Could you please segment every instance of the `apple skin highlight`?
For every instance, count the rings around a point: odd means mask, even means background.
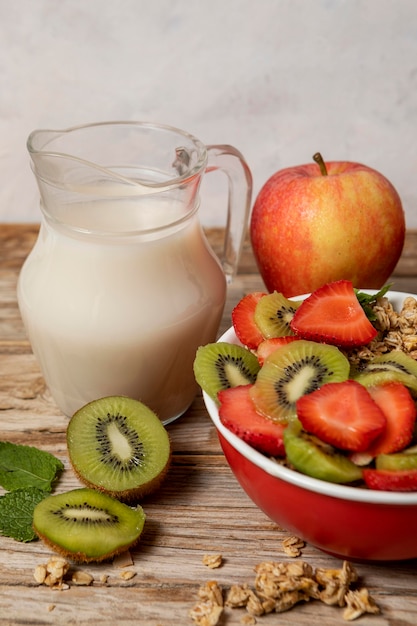
[[[253,207],[250,224],[251,243],[258,267],[268,292],[278,291],[289,297],[311,292],[325,283],[343,279],[350,280],[356,288],[380,289],[391,275],[400,257],[403,248],[405,235],[405,217],[400,197],[391,183],[381,173],[357,162],[326,162],[327,175],[322,175],[319,165],[314,163],[286,168],[274,174],[260,190]]]

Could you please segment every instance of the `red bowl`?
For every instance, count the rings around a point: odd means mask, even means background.
[[[231,470],[244,490],[252,500],[266,515],[280,526],[322,550],[343,559],[369,561],[391,561],[417,558],[417,492],[407,493],[377,491],[335,484],[312,478],[285,467],[255,450],[221,424],[215,402],[203,391],[206,408],[216,428],[221,446]],[[390,291],[389,297],[396,309],[401,308],[402,300],[408,295]],[[232,328],[218,340],[232,343],[239,343]]]

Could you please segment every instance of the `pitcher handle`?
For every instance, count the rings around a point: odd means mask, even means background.
[[[248,223],[251,204],[252,190],[252,176],[249,168],[241,153],[231,145],[211,145],[207,146],[208,160],[206,172],[219,170],[226,174],[228,181],[228,195],[227,216],[222,263],[227,282],[230,283],[237,271]]]

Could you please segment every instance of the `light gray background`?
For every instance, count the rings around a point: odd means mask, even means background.
[[[383,172],[398,189],[405,208],[408,228],[417,228],[417,0],[0,0],[0,221],[39,221],[37,191],[26,153],[26,138],[30,131],[39,127],[60,128],[89,122],[116,119],[156,121],[181,127],[208,143],[231,143],[245,155],[254,176],[254,194],[276,169],[310,161],[314,152],[321,151],[326,160],[358,160]],[[222,183],[215,178],[204,186],[203,224],[223,225],[225,205],[220,201]]]

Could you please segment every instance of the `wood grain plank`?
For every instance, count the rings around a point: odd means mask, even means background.
[[[200,393],[182,419],[168,426],[173,448],[173,460],[167,479],[158,492],[142,502],[148,518],[139,546],[132,550],[134,578],[127,582],[120,579],[120,572],[111,562],[81,567],[94,574],[94,586],[59,592],[37,586],[33,578],[35,566],[48,560],[51,552],[39,541],[25,544],[0,536],[0,625],[29,624],[43,625],[98,624],[108,626],[138,624],[153,626],[193,625],[187,613],[197,600],[197,588],[205,581],[216,579],[226,589],[234,583],[253,583],[255,564],[263,560],[289,560],[282,548],[282,540],[289,534],[270,520],[250,501],[233,476],[221,451],[215,430],[206,412]],[[15,290],[19,269],[37,237],[38,225],[10,225],[0,226],[0,439],[33,445],[51,452],[63,461],[65,469],[56,486],[58,492],[81,486],[69,464],[65,440],[67,418],[60,413],[46,387],[25,335],[16,303]],[[381,615],[361,617],[360,626],[410,626],[417,623],[417,560],[410,562],[383,564],[360,563],[356,565],[361,583],[367,586],[381,608]],[[281,615],[271,615],[257,619],[258,623],[267,626],[274,624],[336,626],[345,624],[341,610],[311,601]],[[247,240],[244,247],[240,272],[230,287],[219,333],[229,327],[232,308],[245,293],[264,288]],[[408,233],[403,255],[395,273],[395,289],[417,292],[417,231]],[[340,567],[341,561],[307,544],[301,556],[315,567]],[[219,570],[210,570],[201,563],[204,553],[223,553],[224,563]],[[245,611],[228,610],[220,626],[239,626]],[[207,235],[215,250],[222,251],[222,229],[210,229]],[[109,576],[106,584],[99,582],[103,573]]]

